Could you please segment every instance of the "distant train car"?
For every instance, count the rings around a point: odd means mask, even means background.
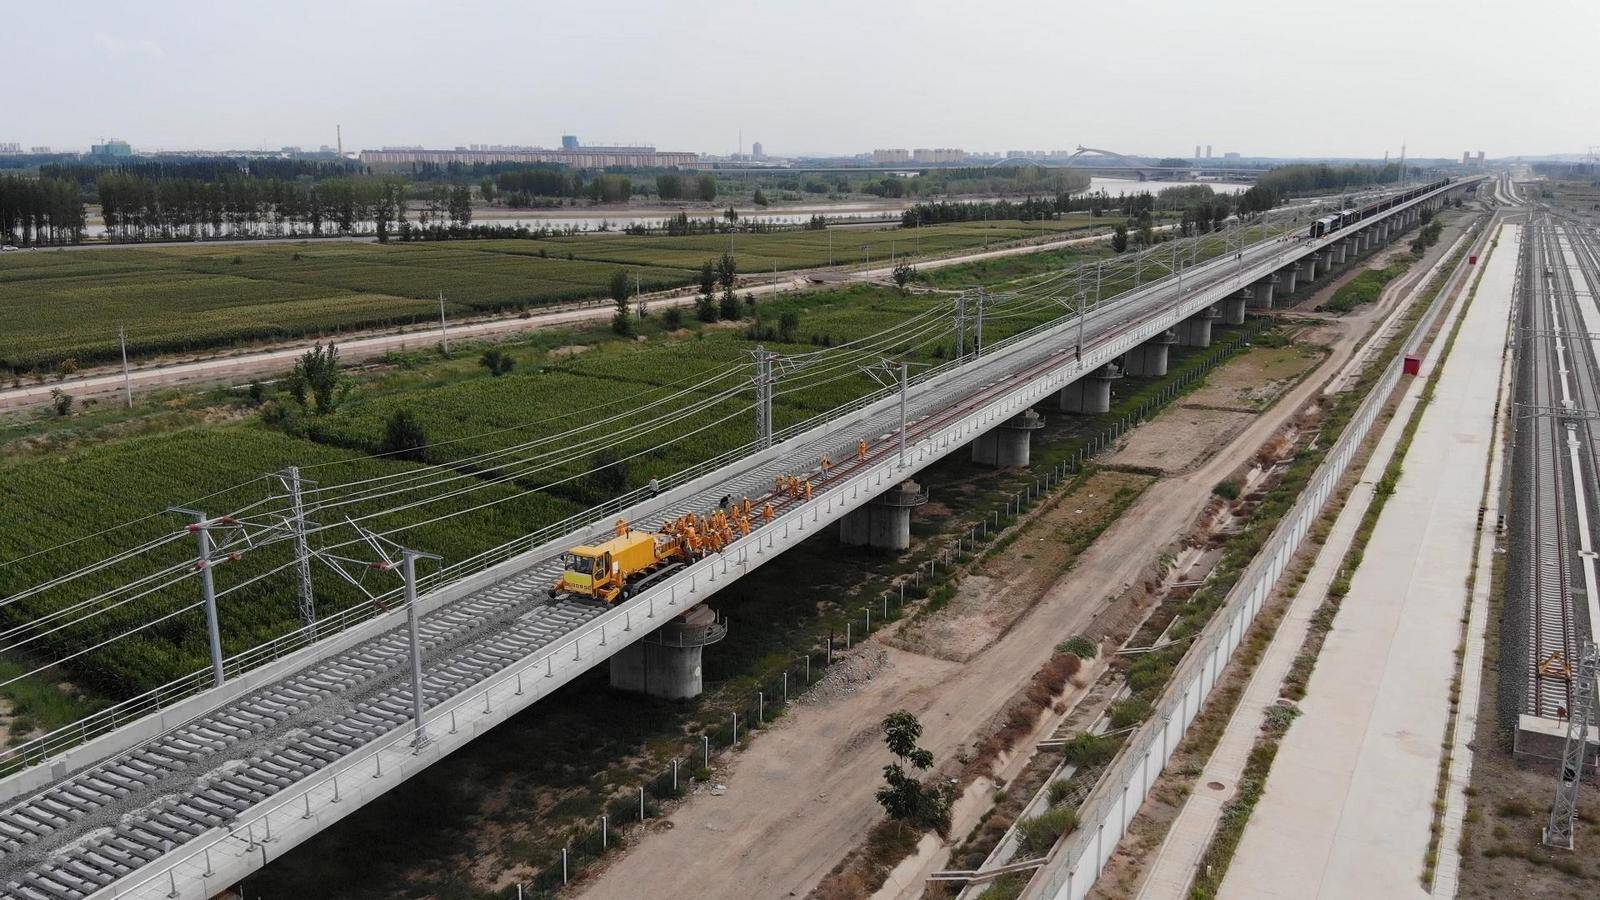
[[[1312,224],[1309,233],[1309,237],[1314,238],[1321,237],[1334,231],[1339,228],[1339,218],[1336,214],[1316,219]]]
[[[1382,200],[1360,209],[1346,209],[1334,214],[1317,219],[1312,224],[1307,234],[1309,238],[1317,238],[1358,223],[1402,203],[1408,202],[1429,193],[1448,186],[1451,182],[1452,178],[1444,178],[1440,180]]]

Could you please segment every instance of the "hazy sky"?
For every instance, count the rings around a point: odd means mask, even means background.
[[[144,149],[332,144],[340,122],[347,151],[389,144],[556,143],[564,132],[591,142],[651,142],[664,149],[730,152],[742,133],[774,154],[865,151],[874,147],[1071,148],[1081,144],[1132,153],[1190,155],[1196,142],[1249,155],[1379,156],[1406,141],[1413,156],[1578,152],[1600,142],[1600,7],[1591,0],[1262,0],[1043,2],[612,2],[605,0],[547,2],[280,0],[264,3],[76,0],[70,3],[11,3],[0,15],[0,55],[11,78],[0,100],[0,140],[75,149],[112,135]]]

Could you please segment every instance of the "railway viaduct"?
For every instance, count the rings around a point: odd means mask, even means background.
[[[959,450],[997,466],[1026,463],[1038,407],[1085,414],[1108,410],[1111,382],[1121,374],[1163,375],[1171,345],[1207,346],[1215,323],[1242,324],[1247,307],[1270,308],[1276,296],[1317,277],[1352,253],[1389,241],[1473,182],[1408,190],[1391,208],[1332,235],[1307,239],[1302,219],[1274,236],[1249,244],[1243,224],[1232,252],[1183,264],[1184,241],[1171,242],[1173,266],[1127,292],[1068,306],[1069,314],[924,372],[852,405],[774,435],[755,450],[668,478],[655,495],[633,494],[589,513],[586,521],[530,535],[423,593],[413,605],[423,655],[411,666],[404,608],[330,616],[312,644],[298,632],[221,662],[225,680],[201,678],[126,702],[63,730],[0,753],[0,879],[8,896],[28,899],[211,897],[581,674],[654,633],[733,581],[831,525],[858,543],[903,547],[918,471]],[[814,483],[810,496],[775,498],[776,514],[714,556],[695,562],[615,608],[545,601],[563,550],[606,534],[617,515],[645,527],[716,505],[718,496],[768,496],[777,476],[799,472]],[[413,672],[421,671],[421,703],[414,705]]]

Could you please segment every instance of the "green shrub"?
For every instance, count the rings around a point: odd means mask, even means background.
[[[1081,768],[1103,764],[1115,754],[1116,745],[1112,740],[1103,736],[1084,731],[1066,742],[1063,748],[1066,759],[1074,765]]]
[[[1113,729],[1123,729],[1142,721],[1149,716],[1152,710],[1151,704],[1147,700],[1131,697],[1112,704],[1109,711],[1110,722]]]
[[[1062,835],[1069,833],[1077,825],[1077,814],[1075,810],[1065,807],[1054,807],[1037,816],[1022,820],[1017,825],[1019,844],[1023,856],[1031,858],[1046,855]]]
[[[1085,661],[1095,658],[1099,652],[1096,642],[1083,635],[1077,635],[1060,644],[1056,648],[1057,653],[1071,654]]]

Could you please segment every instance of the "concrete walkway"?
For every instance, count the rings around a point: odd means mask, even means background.
[[[1282,683],[1302,645],[1312,616],[1324,600],[1372,498],[1375,485],[1391,459],[1405,425],[1413,411],[1427,379],[1414,377],[1408,383],[1393,417],[1379,437],[1372,454],[1335,521],[1305,581],[1294,597],[1249,682],[1238,706],[1184,806],[1152,860],[1139,896],[1151,900],[1175,900],[1186,896],[1226,803],[1235,796],[1243,771],[1267,710],[1276,704]],[[1432,371],[1444,342],[1435,341],[1424,363]],[[1459,313],[1459,305],[1448,313],[1442,327],[1449,329]],[[1421,290],[1435,273],[1430,269],[1427,277],[1416,280],[1411,291]],[[1399,317],[1408,305],[1397,305],[1392,317]]]
[[[1262,799],[1250,821],[1220,894],[1232,898],[1427,896],[1419,883],[1429,840],[1461,620],[1468,601],[1465,582],[1474,564],[1474,542],[1494,433],[1493,409],[1501,386],[1500,360],[1505,350],[1511,302],[1510,292],[1480,289],[1443,369],[1433,402],[1423,414],[1403,474],[1376,527],[1310,683],[1304,713],[1283,740]],[[1504,232],[1489,265],[1514,265],[1515,238]]]
[[[1458,891],[1461,859],[1460,844],[1468,802],[1467,789],[1470,783],[1474,752],[1471,744],[1477,731],[1485,637],[1496,540],[1489,532],[1480,535],[1462,666],[1460,699],[1452,736],[1450,781],[1432,895],[1439,898],[1454,897]],[[1518,229],[1508,226],[1502,236],[1505,240],[1488,266],[1479,289],[1480,295],[1493,291],[1512,296],[1515,286]],[[1492,448],[1482,522],[1497,522],[1500,514],[1501,482],[1504,471],[1503,457],[1508,448],[1496,440]],[[1510,399],[1512,358],[1507,354],[1501,365],[1502,397]],[[1503,402],[1495,428],[1503,436],[1512,404]]]

